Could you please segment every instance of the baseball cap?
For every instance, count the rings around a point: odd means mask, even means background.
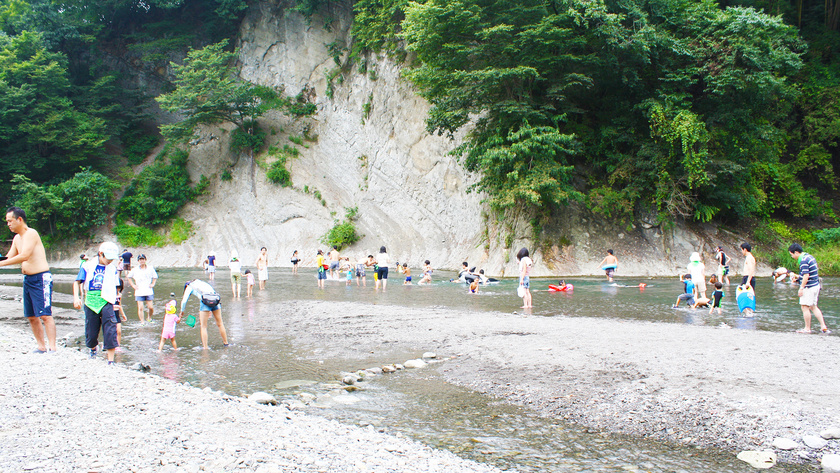
[[[113,260],[118,257],[118,247],[114,243],[110,242],[105,242],[100,245],[99,250],[103,255],[106,259]]]
[[[142,259],[146,259],[146,258],[145,254],[140,254],[137,258],[138,260]]]

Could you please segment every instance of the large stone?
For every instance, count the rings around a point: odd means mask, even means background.
[[[247,398],[251,401],[259,404],[272,405],[277,405],[278,403],[274,396],[268,393],[264,392],[254,392]]]
[[[432,352],[425,352],[422,356],[423,359],[433,359],[437,357],[436,353]]]
[[[792,450],[800,446],[799,444],[793,440],[786,438],[778,437],[773,439],[772,446],[775,448],[781,450]]]
[[[395,366],[396,365],[383,365],[382,368],[383,373],[392,373],[398,370],[397,369]]]
[[[836,454],[827,454],[822,457],[821,462],[822,473],[840,473],[840,455]]]
[[[833,439],[840,439],[840,427],[832,427],[822,431],[820,434],[821,437],[828,440]]]
[[[810,448],[815,449],[821,449],[826,446],[828,442],[824,439],[818,436],[812,435],[806,435],[802,437],[802,442]]]
[[[409,360],[404,363],[405,368],[421,368],[426,367],[427,363],[420,359],[416,359],[412,360]]]
[[[776,454],[770,450],[766,450],[764,451],[742,451],[736,457],[740,460],[746,462],[756,469],[768,469],[775,465],[777,460]]]

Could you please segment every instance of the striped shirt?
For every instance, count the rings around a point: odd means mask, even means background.
[[[799,259],[800,271],[800,277],[809,276],[805,287],[809,288],[819,285],[818,267],[815,258],[811,255],[803,252]]]

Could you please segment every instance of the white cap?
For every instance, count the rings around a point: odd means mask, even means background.
[[[105,242],[100,245],[99,250],[103,255],[106,259],[113,260],[117,258],[119,251],[117,245],[111,242]]]

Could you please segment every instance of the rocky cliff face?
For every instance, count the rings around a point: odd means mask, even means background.
[[[298,249],[304,265],[313,263],[317,248],[327,249],[319,240],[350,207],[358,207],[357,228],[365,237],[343,253],[355,259],[386,246],[393,260],[406,261],[416,268],[427,258],[435,267],[454,269],[466,260],[493,275],[517,275],[515,253],[522,246],[532,246],[530,226],[525,217],[488,218],[482,195],[466,191],[475,180],[448,154],[458,142],[426,133],[425,120],[429,106],[400,75],[400,66],[384,57],[370,57],[367,72],[361,73],[343,57],[340,74],[327,44],[350,45],[350,7],[338,7],[329,31],[323,27],[323,19],[314,18],[311,23],[281,3],[266,1],[253,5],[243,22],[239,42],[242,78],[255,83],[280,87],[290,96],[304,92],[318,106],[315,116],[297,121],[277,114],[261,120],[262,128],[270,131],[269,144],[292,145],[288,137],[318,137],[298,147],[302,154],[288,163],[294,187],[283,188],[269,182],[258,162],[267,163],[274,159],[266,155],[240,158],[233,170],[233,180],[221,181],[221,173],[234,158],[229,153],[230,128],[204,128],[192,145],[189,170],[195,182],[204,174],[213,179],[208,196],[184,209],[181,215],[194,223],[195,236],[179,246],[141,249],[156,266],[197,266],[211,250],[224,262],[236,250],[247,267],[252,266],[261,246],[267,247],[273,266],[286,266],[293,251]],[[615,226],[587,216],[584,210],[570,208],[557,215],[555,224],[546,229],[535,255],[534,275],[601,274],[598,264],[607,248],[613,248],[621,261],[619,274],[648,275],[674,274],[687,263],[689,253],[703,248],[709,269],[713,268],[711,247],[721,241],[734,246],[739,242],[710,228],[698,233],[680,226],[664,232],[658,226]],[[75,266],[78,250],[53,255],[60,265]]]

